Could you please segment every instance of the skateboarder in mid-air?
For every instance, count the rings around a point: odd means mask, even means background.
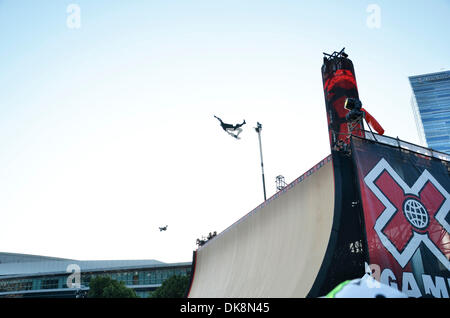
[[[241,124],[239,124],[233,125],[225,123],[218,117],[214,115],[214,117],[220,121],[220,124],[223,129],[229,134],[235,138],[240,140],[239,135],[242,131],[242,128],[239,127],[244,126],[242,125],[246,124],[245,118]],[[237,134],[232,133],[234,132],[237,132]]]

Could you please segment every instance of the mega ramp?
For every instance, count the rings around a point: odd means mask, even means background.
[[[333,230],[335,204],[335,189],[332,159],[330,155],[313,168],[235,223],[196,251],[194,255],[194,269],[188,297],[306,297],[313,289],[314,284],[323,285],[323,279],[318,279],[325,263],[330,266],[335,244],[330,248],[330,238],[337,236],[337,232]],[[321,288],[316,288],[317,294]]]

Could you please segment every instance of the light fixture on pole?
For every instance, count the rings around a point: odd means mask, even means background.
[[[264,196],[264,201],[266,201],[266,197],[265,180],[264,173],[263,158],[262,151],[261,134],[262,126],[258,121],[257,123],[257,127],[255,127],[255,131],[258,133],[260,152],[261,163],[262,175],[263,186]]]

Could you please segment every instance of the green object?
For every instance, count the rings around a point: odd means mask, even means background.
[[[330,292],[324,297],[326,298],[335,298],[335,295],[343,289],[351,280],[348,280],[343,282],[336,287]]]

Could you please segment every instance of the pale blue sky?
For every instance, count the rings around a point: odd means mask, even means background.
[[[450,69],[450,1],[234,1],[104,1],[96,0],[64,1],[0,0],[0,208],[3,226],[0,232],[0,251],[89,259],[154,258],[166,262],[189,261],[196,239],[213,231],[221,231],[260,203],[262,195],[257,136],[253,128],[258,120],[263,124],[263,146],[268,196],[275,192],[275,176],[283,174],[289,183],[326,156],[329,152],[321,74],[322,53],[345,48],[355,65],[360,96],[365,106],[385,128],[386,134],[419,143],[410,104],[411,91],[407,76]],[[248,120],[240,141],[234,140],[223,132],[214,118],[214,113],[230,123]],[[67,6],[73,3],[81,8],[81,28],[71,30],[67,25]],[[380,28],[369,28],[366,22],[371,13],[366,10],[371,3],[380,7]],[[168,232],[159,233],[158,226],[169,224]]]

